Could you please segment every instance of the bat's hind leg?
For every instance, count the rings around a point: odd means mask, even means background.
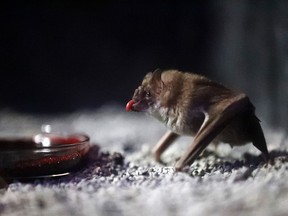
[[[156,161],[161,162],[161,156],[164,151],[172,144],[179,135],[170,131],[167,131],[163,136],[158,142],[152,150],[152,154],[153,154]]]

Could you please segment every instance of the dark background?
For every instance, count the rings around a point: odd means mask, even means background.
[[[147,72],[159,68],[165,69],[172,68],[204,74],[230,87],[245,91],[257,107],[257,114],[270,125],[288,127],[288,86],[288,1],[210,1],[179,1],[175,3],[171,1],[108,1],[89,3],[83,1],[74,3],[66,1],[12,2],[1,5],[0,10],[1,33],[0,38],[0,63],[1,81],[0,90],[1,94],[0,105],[1,110],[7,108],[22,112],[33,113],[55,113],[72,112],[80,110],[95,109],[109,102],[118,102],[125,105],[132,95],[135,88]]]

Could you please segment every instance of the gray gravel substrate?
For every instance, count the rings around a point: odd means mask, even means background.
[[[232,149],[227,145],[222,145],[216,148],[212,146],[189,168],[184,173],[176,173],[172,167],[192,138],[186,137],[179,139],[163,156],[166,165],[156,164],[150,154],[150,149],[165,131],[164,127],[155,120],[139,113],[125,113],[122,109],[107,106],[95,111],[82,112],[75,114],[55,116],[29,116],[7,111],[0,112],[0,127],[2,135],[13,130],[20,130],[28,132],[38,132],[42,124],[50,124],[53,131],[70,131],[85,132],[91,137],[92,149],[89,155],[89,163],[82,169],[69,176],[57,179],[37,180],[25,183],[16,181],[12,182],[7,189],[2,189],[0,196],[0,215],[62,215],[125,215],[129,216],[140,215],[258,215],[288,215],[288,157],[287,151],[288,142],[283,129],[272,130],[264,124],[264,129],[269,148],[275,161],[275,165],[259,165],[259,152],[251,145]]]

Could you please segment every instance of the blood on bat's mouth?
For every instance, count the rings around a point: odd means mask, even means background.
[[[126,111],[128,112],[132,110],[133,111],[134,111],[133,106],[135,103],[135,102],[133,99],[129,101],[126,106]]]
[[[139,112],[147,110],[148,107],[147,107],[145,103],[144,103],[140,100],[141,101],[136,101],[132,99],[132,100],[129,101],[126,106],[126,110],[127,112],[132,111]]]

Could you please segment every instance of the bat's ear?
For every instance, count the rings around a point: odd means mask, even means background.
[[[154,70],[153,73],[153,78],[152,79],[156,81],[160,81],[161,79],[161,75],[163,71],[162,70],[158,68],[159,69]]]
[[[163,70],[159,69],[156,69],[153,73],[152,75],[151,82],[157,86],[160,86],[162,89],[164,86],[164,84],[161,78],[161,77]]]
[[[145,81],[145,79],[150,80],[152,78],[153,74],[154,73],[150,72],[146,74],[144,78]]]
[[[158,69],[157,69],[152,72],[147,73],[144,78],[145,79],[150,80],[150,82],[157,82],[161,80],[161,78],[162,70]]]

